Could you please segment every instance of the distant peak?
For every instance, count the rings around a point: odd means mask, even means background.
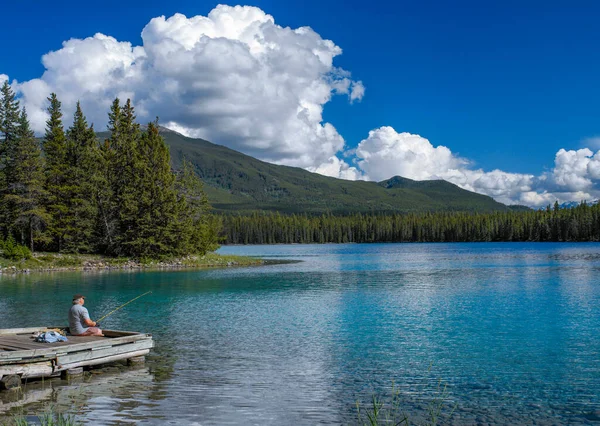
[[[578,206],[584,202],[589,206],[597,204],[600,200],[593,200],[591,201],[585,200],[579,202],[575,201],[565,202],[558,206],[562,209],[569,208],[573,208]]]
[[[416,181],[414,181],[410,179],[399,176],[395,176],[391,178],[380,182],[379,181],[379,185],[389,189],[390,188],[404,187],[412,184]]]
[[[187,137],[181,133],[174,130],[161,125],[159,125],[158,128],[159,128],[159,132],[164,134],[165,133],[175,134],[183,137]],[[146,130],[148,126],[145,124],[141,124],[140,127],[142,130]]]
[[[161,125],[159,125],[159,128],[160,132],[167,133],[171,133],[179,135],[184,137],[186,136],[179,132]]]

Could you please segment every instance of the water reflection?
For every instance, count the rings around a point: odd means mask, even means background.
[[[8,418],[12,415],[19,415],[34,419],[50,407],[56,412],[64,412],[75,413],[78,419],[90,421],[97,419],[98,413],[102,413],[102,417],[104,422],[128,421],[145,418],[150,414],[146,408],[153,406],[154,402],[164,398],[165,394],[159,391],[159,387],[148,367],[136,369],[113,367],[93,370],[84,377],[72,379],[68,382],[60,379],[50,379],[34,381],[24,384],[22,391],[0,392],[0,415]]]

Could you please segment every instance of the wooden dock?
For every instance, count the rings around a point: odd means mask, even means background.
[[[68,342],[44,343],[34,342],[33,333],[46,331],[54,328],[40,327],[38,328],[8,329],[0,329],[0,389],[8,389],[19,387],[23,379],[46,377],[75,375],[83,373],[83,367],[103,364],[125,359],[135,362],[143,362],[145,356],[154,345],[151,334],[123,331],[103,330],[105,337],[89,336],[82,337],[67,335]]]

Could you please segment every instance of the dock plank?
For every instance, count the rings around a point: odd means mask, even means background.
[[[57,364],[60,366],[79,362],[105,358],[129,352],[135,352],[146,349],[149,349],[153,347],[153,342],[148,340],[140,341],[118,346],[106,348],[95,351],[84,351],[57,357]]]
[[[8,344],[21,345],[25,347],[32,348],[32,349],[43,348],[45,344],[40,342],[35,342],[32,338],[25,339],[14,337],[8,337],[4,336],[0,338],[0,345],[4,344],[4,343]]]
[[[3,352],[8,353],[15,352],[13,351],[18,351],[27,350],[20,347],[16,347],[5,344],[6,345],[2,345],[3,351]],[[8,358],[8,355],[7,356]]]
[[[9,348],[19,350],[35,350],[39,349],[39,347],[22,343],[18,342],[0,342],[0,347]]]
[[[116,346],[141,340],[152,339],[151,335],[145,334],[137,334],[133,335],[114,338],[109,338],[93,336],[80,337],[78,336],[68,336],[69,342],[51,343],[45,343],[38,349],[26,349],[20,350],[18,354],[9,352],[0,352],[0,365],[3,359],[8,358],[13,358],[20,355],[24,360],[55,353],[60,350],[62,352],[75,352],[90,349],[94,347],[104,346],[108,344],[112,346]]]
[[[67,336],[69,340],[65,342],[47,343],[35,342],[32,338],[33,331],[43,331],[44,327],[40,328],[0,330],[0,376],[18,374],[24,378],[47,377],[55,375],[64,370],[112,362],[117,360],[133,358],[146,355],[154,346],[152,335],[143,333],[106,330],[107,337],[89,336]]]

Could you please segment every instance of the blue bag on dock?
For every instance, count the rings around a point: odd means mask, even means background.
[[[55,331],[48,331],[42,333],[38,336],[35,339],[36,342],[46,343],[63,342],[67,341],[68,339]]]

